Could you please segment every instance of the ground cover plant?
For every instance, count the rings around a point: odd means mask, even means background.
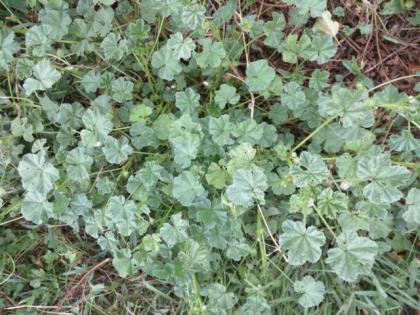
[[[282,1],[218,0],[0,0],[0,314],[413,314],[420,308],[419,297],[420,154],[419,45],[420,12],[412,0],[366,1],[286,0]]]

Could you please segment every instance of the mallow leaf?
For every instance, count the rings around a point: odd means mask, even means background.
[[[281,43],[281,41],[283,37],[283,31],[286,25],[286,23],[283,13],[273,12],[272,15],[272,20],[265,23],[263,28],[264,34],[266,37],[264,41],[264,44],[268,46],[273,48],[277,48]]]
[[[129,236],[135,231],[139,228],[139,221],[136,216],[137,208],[136,204],[131,200],[126,200],[124,196],[111,196],[107,204],[105,211],[108,217],[112,218],[112,222],[115,227],[122,236]]]
[[[41,194],[46,195],[49,191],[53,189],[54,183],[59,177],[59,173],[57,169],[49,162],[47,160],[45,155],[41,153],[33,154],[28,153],[23,156],[18,166],[18,172],[21,177],[22,181],[22,185],[24,189],[30,192],[37,192]]]
[[[357,163],[357,169],[356,173],[357,177],[370,182],[363,189],[363,194],[373,203],[380,203],[389,204],[398,201],[402,196],[402,192],[397,188],[405,183],[410,175],[410,172],[405,167],[397,165],[392,165],[389,154],[387,153],[381,153],[379,154],[363,156]]]
[[[30,221],[36,224],[47,223],[48,218],[53,217],[53,203],[48,202],[47,198],[44,193],[41,193],[37,191],[31,191],[26,194],[21,206],[21,212],[23,216],[26,220]]]
[[[312,43],[310,48],[309,48],[311,56],[310,60],[316,60],[318,64],[323,64],[333,57],[337,51],[337,47],[334,44],[333,37],[326,35],[316,34],[312,39]]]
[[[84,147],[77,147],[69,152],[66,156],[66,172],[69,179],[76,181],[82,181],[90,178],[90,169],[93,163],[93,159],[88,155],[86,153]]]
[[[134,83],[125,79],[124,77],[120,77],[112,82],[111,88],[112,90],[112,99],[116,101],[122,103],[122,102],[131,100],[133,96],[132,97],[132,92],[134,87]]]
[[[331,90],[331,96],[321,96],[318,100],[319,108],[319,112],[323,117],[334,116],[340,116],[343,127],[348,128],[358,126],[367,128],[372,126],[374,122],[374,119],[371,107],[368,102],[368,95],[367,90],[363,89],[353,90],[335,85]]]
[[[152,65],[154,69],[156,69],[160,78],[166,80],[173,80],[175,76],[182,72],[182,67],[180,62],[175,58],[174,58],[172,49],[165,45],[160,49],[154,52],[152,56]]]
[[[408,152],[413,151],[420,150],[420,139],[415,138],[412,133],[408,130],[402,130],[400,134],[400,135],[395,134],[391,135],[388,141],[390,148],[395,151],[400,152]]]
[[[269,66],[267,60],[261,59],[250,63],[246,69],[246,77],[245,82],[251,92],[261,92],[265,90],[269,87],[271,82],[275,79],[275,70]]]
[[[227,187],[227,196],[234,204],[245,207],[250,207],[256,202],[262,204],[266,203],[265,202],[264,192],[268,189],[267,179],[264,173],[261,169],[257,167],[246,169],[239,169],[235,172],[233,176],[233,180],[232,184]]]
[[[328,250],[328,256],[325,262],[332,267],[337,276],[346,281],[351,282],[355,282],[359,275],[364,275],[369,273],[374,263],[378,250],[378,245],[373,241],[366,237],[359,237],[355,231],[345,231],[337,237],[337,247]]]
[[[33,73],[35,78],[29,78],[25,80],[23,86],[27,95],[31,95],[35,91],[44,91],[52,87],[54,83],[55,83],[61,78],[61,74],[53,67],[47,59],[43,59],[36,64],[33,68]]]
[[[63,36],[67,34],[72,20],[67,12],[64,8],[58,9],[46,8],[39,11],[39,17],[41,24],[47,26],[51,29],[51,34],[50,32],[51,37],[55,40],[60,40]]]
[[[191,88],[188,88],[184,91],[180,91],[175,93],[175,106],[184,114],[186,113],[191,115],[196,112],[199,106],[200,98],[199,94],[196,92]]]
[[[280,247],[287,252],[288,261],[290,265],[299,266],[307,262],[314,263],[318,261],[321,255],[321,248],[324,244],[326,239],[323,233],[317,230],[315,226],[309,226],[307,229],[302,222],[296,221],[286,220],[282,225],[283,234],[280,235],[279,242]]]
[[[167,42],[167,47],[172,50],[175,58],[179,60],[180,59],[186,60],[190,59],[191,56],[196,47],[195,42],[189,37],[183,38],[183,37],[182,33],[178,32],[176,33],[171,35],[168,41]]]
[[[202,47],[202,52],[196,54],[195,57],[197,63],[202,69],[211,68],[215,68],[219,66],[226,55],[226,51],[225,50],[222,42],[213,41],[209,39],[205,38],[198,41]]]
[[[317,281],[311,276],[305,276],[301,281],[295,281],[294,286],[294,290],[298,293],[302,293],[298,300],[298,302],[302,307],[307,308],[313,307],[319,305],[323,301],[325,292],[325,286],[322,281]]]
[[[196,198],[201,195],[205,192],[204,188],[196,177],[189,171],[184,171],[178,176],[174,178],[172,192],[173,197],[177,199],[182,205],[187,206],[191,206]]]
[[[0,69],[8,70],[9,69],[8,64],[13,60],[13,56],[20,48],[19,44],[15,41],[15,33],[7,29],[3,29],[1,30],[0,31]]]
[[[113,127],[112,121],[100,113],[96,110],[89,109],[83,114],[82,119],[84,125],[87,128],[81,131],[81,139],[83,144],[88,147],[93,147],[102,145],[102,141],[103,143],[111,131]]]
[[[164,223],[159,232],[163,240],[167,243],[170,248],[177,244],[186,241],[188,237],[187,231],[189,224],[187,220],[182,219],[182,213],[178,213],[171,216],[170,223]]]
[[[122,137],[117,139],[110,136],[106,138],[104,143],[103,152],[107,161],[113,164],[118,164],[122,162],[128,158],[128,157],[133,151],[132,147],[129,145],[129,141],[126,137]]]
[[[205,11],[206,13],[205,7],[198,3],[193,3],[183,6],[183,7],[181,15],[181,19],[184,24],[188,29],[192,31],[200,27],[203,22],[205,18]]]
[[[284,2],[288,4],[292,4],[295,5],[298,10],[300,16],[301,15],[306,15],[310,14],[311,17],[318,17],[322,15],[322,14],[326,9],[327,0],[285,0]]]
[[[234,105],[238,103],[240,97],[241,96],[236,93],[236,88],[231,86],[227,84],[222,84],[215,94],[215,102],[219,107],[220,109],[224,109],[227,103],[228,104]]]
[[[104,53],[105,59],[108,61],[119,61],[123,58],[127,51],[127,42],[125,39],[121,39],[121,35],[113,33],[109,33],[103,40],[100,46]]]
[[[403,218],[407,223],[420,225],[420,189],[415,188],[411,188],[408,193],[407,197],[406,198],[406,205],[407,209],[402,215]]]
[[[325,188],[318,197],[318,201],[317,202],[320,213],[327,217],[332,219],[337,217],[338,214],[347,210],[348,206],[348,200],[347,196],[343,193],[338,191],[334,191],[330,188]]]
[[[217,118],[211,117],[209,119],[209,132],[214,142],[221,146],[230,145],[234,143],[233,139],[231,137],[233,128],[233,124],[228,120],[230,119],[229,115],[223,115]]]
[[[299,161],[299,165],[291,165],[289,173],[293,178],[294,184],[298,187],[303,187],[307,186],[311,184],[320,184],[329,176],[329,172],[327,167],[320,155],[305,151],[300,154]]]

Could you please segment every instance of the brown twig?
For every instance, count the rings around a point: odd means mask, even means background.
[[[384,62],[400,52],[404,50],[411,45],[407,45],[400,48],[390,54],[384,58],[379,62],[369,68],[364,72],[365,74],[373,70]]]
[[[87,281],[88,276],[96,270],[98,269],[110,261],[110,258],[106,258],[106,259],[102,261],[97,264],[92,268],[85,273],[76,285],[71,288],[64,296],[60,301],[57,306],[57,309],[60,310],[65,302],[67,300],[72,297],[77,288]]]

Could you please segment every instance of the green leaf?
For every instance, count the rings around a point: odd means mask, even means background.
[[[211,117],[209,119],[209,132],[214,142],[221,146],[234,144],[234,142],[231,136],[233,129],[233,125],[230,121],[228,115],[223,115],[217,118]]]
[[[13,59],[13,55],[18,52],[20,48],[19,44],[15,41],[15,33],[7,29],[1,29],[0,32],[0,69],[7,70],[5,71],[9,70],[9,65],[10,63]]]
[[[311,17],[318,17],[322,15],[322,14],[326,9],[327,0],[303,0],[305,1],[299,0],[285,0],[284,3],[295,5],[300,15],[305,15],[310,14]]]
[[[240,144],[246,142],[252,144],[256,144],[260,141],[263,136],[264,132],[262,125],[256,123],[254,119],[249,118],[249,119],[243,121],[238,124],[237,124],[236,128],[233,129],[232,134],[237,140]]]
[[[144,123],[133,123],[130,128],[131,142],[133,146],[137,149],[141,149],[145,147],[154,147],[154,148],[158,146],[158,140],[155,133],[153,129],[149,127]]]
[[[36,224],[47,223],[48,219],[53,216],[53,203],[48,202],[47,198],[44,193],[36,191],[29,191],[23,200],[21,208],[21,212],[23,216],[26,220],[30,221]]]
[[[167,46],[165,46],[153,53],[152,58],[152,66],[158,71],[158,75],[161,79],[168,80],[173,80],[175,76],[182,72],[182,67],[178,60],[173,57],[173,51]]]
[[[45,55],[47,51],[51,50],[51,46],[53,42],[51,38],[51,33],[52,31],[50,27],[46,26],[37,25],[32,27],[31,27],[25,35],[25,45],[28,50],[35,56],[41,57]]]
[[[255,167],[248,169],[240,169],[236,171],[233,176],[233,180],[232,184],[228,186],[226,191],[228,197],[231,201],[237,205],[245,207],[249,207],[253,205],[255,201],[261,204],[265,204],[265,199],[264,192],[268,189],[267,181],[266,177],[261,169],[257,167]]]
[[[225,286],[221,284],[217,283],[212,283],[208,285],[208,286],[201,290],[201,295],[208,297],[208,302],[206,308],[206,313],[213,315],[218,315],[216,314],[224,315],[231,314],[231,311],[238,300],[232,292],[228,292]]]
[[[316,60],[318,64],[323,64],[330,60],[337,52],[337,48],[334,44],[332,36],[317,34],[312,38],[312,44],[310,50],[310,54],[314,56],[308,59],[312,60]]]
[[[201,130],[201,126],[197,123],[194,123],[192,119],[188,114],[185,114],[179,118],[179,119],[172,123],[170,130],[169,137],[169,141],[173,147],[173,151],[175,155],[175,162],[183,168],[187,168],[191,165],[191,161],[197,157],[198,151],[203,135]]]
[[[179,60],[180,59],[186,60],[190,59],[191,56],[193,51],[195,50],[196,46],[193,40],[189,37],[183,38],[183,35],[179,32],[176,33],[171,35],[168,41],[167,42],[167,47],[172,50],[173,53],[175,58]]]
[[[369,106],[368,99],[368,95],[367,91],[363,89],[359,90],[353,90],[336,86],[334,86],[331,91],[331,96],[322,96],[318,99],[320,116],[327,117],[340,116],[342,119],[342,123],[343,127],[348,128],[357,126],[361,126],[367,128],[372,126],[374,122],[374,119],[371,106]]]
[[[306,228],[303,222],[286,220],[282,225],[283,234],[280,235],[279,240],[279,244],[283,250],[287,250],[288,262],[289,264],[295,266],[300,266],[307,262],[314,263],[318,261],[321,255],[321,248],[324,244],[326,240],[324,234],[313,226]]]
[[[283,86],[284,93],[281,96],[281,101],[282,105],[286,106],[291,110],[299,110],[303,108],[307,103],[306,97],[304,92],[303,91],[301,86],[296,82],[293,81]]]
[[[172,192],[173,197],[177,199],[182,205],[187,207],[193,205],[195,199],[201,195],[205,192],[204,188],[196,177],[189,171],[183,171],[180,175],[174,178]]]
[[[227,84],[222,84],[215,94],[215,102],[219,107],[220,109],[224,109],[226,105],[227,104],[236,105],[239,101],[240,97],[241,96],[236,93],[236,88],[231,86]]]
[[[114,252],[114,256],[112,262],[112,263],[114,267],[117,271],[119,276],[123,278],[125,278],[133,272],[133,267],[132,263],[131,252],[129,248],[124,248]]]
[[[299,54],[301,49],[299,44],[298,41],[298,35],[294,34],[289,34],[284,41],[280,44],[279,48],[282,54],[282,60],[287,63],[295,64],[297,63]]]
[[[54,188],[54,183],[59,177],[59,173],[57,169],[49,162],[48,163],[44,154],[39,153],[37,154],[25,154],[22,158],[18,166],[18,172],[21,177],[22,183],[22,187],[29,192],[37,192],[41,194],[45,195]]]
[[[348,206],[348,200],[347,196],[343,193],[338,191],[334,191],[330,188],[325,188],[321,193],[318,198],[317,202],[320,213],[325,216],[331,219],[336,218],[338,214],[347,210]]]
[[[302,294],[298,300],[298,302],[302,307],[307,308],[313,307],[319,305],[323,301],[325,292],[325,287],[322,281],[317,281],[311,276],[306,276],[300,281],[295,281],[294,288],[295,292]]]
[[[100,45],[100,46],[104,53],[105,59],[108,61],[119,61],[123,58],[127,51],[127,41],[123,39],[120,38],[122,37],[118,34],[113,33],[109,33],[103,40]]]
[[[270,107],[269,116],[269,117],[275,125],[280,125],[286,122],[288,122],[287,121],[289,117],[287,107],[279,103],[275,103]]]
[[[53,67],[51,65],[49,61],[45,59],[40,61],[32,68],[35,79],[31,78],[26,79],[23,85],[26,95],[31,95],[35,91],[39,90],[44,91],[52,87],[54,83],[61,79],[61,74]]]
[[[175,106],[180,110],[182,114],[189,114],[191,115],[196,112],[200,105],[200,98],[199,94],[195,92],[192,88],[188,88],[184,91],[176,92],[175,95]]]
[[[366,237],[359,237],[356,232],[352,231],[344,232],[337,237],[337,247],[328,250],[328,255],[326,263],[330,265],[336,274],[345,281],[351,282],[355,282],[359,275],[365,275],[369,273],[374,263],[378,250],[378,245],[373,241]]]
[[[102,37],[106,36],[112,29],[112,22],[114,18],[114,11],[110,8],[100,8],[96,13],[94,19],[93,25],[92,26],[94,31]]]
[[[293,178],[294,184],[298,187],[304,187],[313,184],[321,184],[329,176],[329,172],[327,167],[320,155],[305,151],[300,154],[299,161],[299,165],[291,165],[289,173]]]
[[[82,77],[81,83],[86,92],[96,92],[100,85],[100,75],[93,70],[91,70]]]
[[[390,148],[395,151],[402,152],[407,152],[420,150],[420,139],[416,139],[413,135],[409,130],[402,130],[400,134],[401,135],[393,134],[391,135],[388,141]]]
[[[263,31],[264,21],[260,20],[257,20],[257,16],[255,15],[248,15],[244,17],[243,17],[241,22],[240,25],[242,29],[244,32],[249,34],[249,35],[252,39],[256,39]]]
[[[118,140],[110,136],[105,139],[103,150],[106,160],[110,163],[115,164],[119,164],[126,160],[128,156],[132,154],[133,150],[129,143],[128,138],[124,137],[119,138]]]
[[[72,20],[71,19],[66,10],[62,9],[57,10],[55,9],[46,8],[39,11],[39,18],[42,24],[42,25],[46,26],[50,28],[50,36],[55,40],[59,40],[63,38],[63,36],[67,34]]]
[[[328,81],[330,73],[327,71],[317,69],[313,71],[311,77],[309,81],[309,87],[315,90],[319,91],[328,87]]]
[[[267,89],[275,77],[275,70],[269,66],[267,60],[263,59],[256,61],[252,62],[247,66],[246,71],[246,77],[245,82],[249,89],[253,92],[261,92]]]
[[[81,182],[82,181],[90,178],[90,170],[93,163],[93,159],[85,153],[85,149],[82,147],[77,147],[69,152],[66,156],[66,171],[68,178],[72,180]]]
[[[175,116],[171,113],[164,113],[157,117],[154,121],[152,125],[152,127],[156,135],[159,140],[168,140],[170,131],[170,129],[174,120],[175,120]]]
[[[177,244],[186,241],[188,238],[187,230],[189,225],[187,220],[182,219],[182,213],[178,213],[171,216],[171,223],[164,223],[162,227],[159,232],[163,240],[167,243],[170,248]]]
[[[112,219],[112,223],[121,235],[126,237],[131,235],[134,231],[139,230],[141,221],[139,221],[136,215],[138,209],[134,201],[130,200],[126,200],[124,196],[111,196],[107,204],[105,211],[106,216]]]
[[[228,174],[233,175],[235,171],[241,168],[247,168],[253,163],[251,163],[255,156],[256,151],[251,144],[247,143],[243,143],[229,151],[229,155],[231,159],[227,165]]]
[[[130,110],[129,121],[132,122],[144,122],[153,112],[153,111],[152,107],[147,105],[143,103],[142,103],[135,106]]]
[[[239,308],[235,314],[236,315],[269,315],[273,314],[270,305],[269,305],[267,300],[263,297],[262,296],[254,295],[255,296],[251,296],[247,297],[246,302]]]
[[[272,125],[268,124],[264,122],[259,125],[263,128],[263,133],[262,137],[260,141],[260,145],[264,148],[268,148],[273,146],[276,142],[278,138],[278,136],[276,128]]]
[[[205,38],[198,41],[202,47],[202,52],[196,54],[195,57],[197,64],[203,69],[212,68],[216,68],[220,66],[222,61],[226,57],[226,52],[222,42],[217,42],[209,39]]]
[[[130,176],[127,182],[126,188],[132,198],[145,202],[159,180],[163,180],[162,173],[163,169],[157,162],[153,161],[147,161],[144,165],[144,167],[137,171],[135,175]]]
[[[221,169],[219,165],[213,162],[212,162],[208,168],[206,175],[206,179],[209,185],[211,185],[218,189],[222,189],[226,186],[227,176],[226,172],[225,171]]]
[[[266,37],[264,40],[264,44],[272,48],[276,48],[280,45],[283,38],[283,31],[286,25],[286,21],[283,14],[277,12],[273,12],[272,15],[272,20],[265,23],[263,28],[264,34]]]
[[[82,117],[83,124],[87,128],[81,131],[81,138],[82,142],[85,146],[90,147],[100,146],[104,142],[108,135],[111,131],[113,127],[112,123],[109,119],[102,115],[98,111],[94,111],[89,108]]]
[[[213,21],[218,25],[225,23],[227,23],[232,17],[235,11],[237,0],[228,0],[224,5],[219,7],[215,13],[213,15]]]
[[[406,198],[406,204],[407,209],[402,215],[403,218],[407,223],[412,224],[420,225],[420,189],[415,188],[411,188],[408,193],[407,197]]]
[[[192,3],[192,4],[185,5],[182,10],[181,17],[181,19],[185,26],[192,31],[193,31],[199,27],[200,27],[203,22],[205,18],[205,13],[206,11],[204,7],[200,4],[196,3]]]
[[[363,180],[371,182],[363,188],[363,194],[373,203],[380,203],[389,204],[398,201],[403,196],[398,187],[402,186],[407,180],[410,175],[410,173],[405,167],[393,165],[392,164],[388,153],[383,153],[372,156],[370,155],[360,158],[357,164],[357,176]]]
[[[188,239],[183,246],[183,250],[179,253],[177,258],[180,262],[185,270],[189,272],[205,272],[205,271],[209,272],[211,270],[210,265],[210,261],[209,250],[203,245],[198,243],[192,239]]]
[[[130,81],[127,81],[125,78],[121,77],[112,82],[112,99],[116,101],[122,103],[122,102],[131,100],[133,98],[132,94],[134,86],[134,83]]]
[[[143,45],[144,41],[148,39],[150,35],[150,26],[146,24],[144,20],[140,18],[139,18],[134,22],[129,24],[128,29],[128,45],[130,49],[135,49],[140,46],[140,47]]]

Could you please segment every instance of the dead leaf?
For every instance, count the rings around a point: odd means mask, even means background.
[[[328,11],[324,11],[322,15],[318,18],[314,25],[314,29],[315,28],[321,32],[334,37],[336,36],[339,30],[340,25],[337,21],[333,21],[331,13]]]

